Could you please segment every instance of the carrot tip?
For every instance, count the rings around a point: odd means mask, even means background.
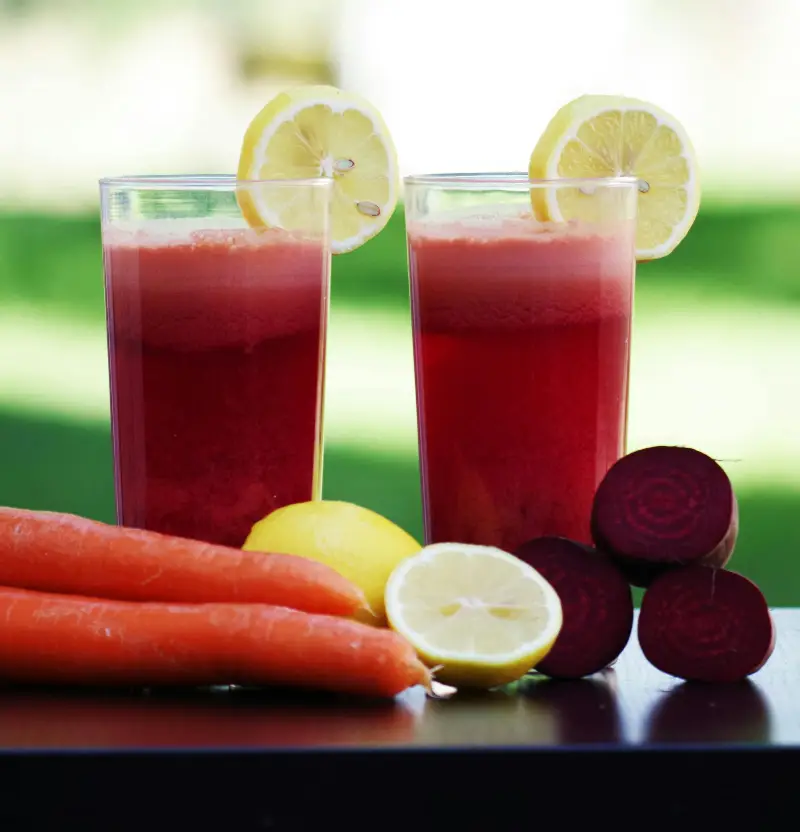
[[[426,693],[433,694],[433,686],[435,679],[435,671],[441,668],[441,665],[435,668],[430,669],[428,668],[420,662],[420,674],[422,678],[419,683],[424,687]]]
[[[376,621],[380,620],[374,609],[369,603],[364,592],[359,590],[360,605],[355,612],[357,616],[364,620],[364,615]]]

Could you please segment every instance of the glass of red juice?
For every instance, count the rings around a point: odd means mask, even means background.
[[[511,551],[530,538],[555,534],[590,543],[589,519],[594,492],[607,469],[625,452],[630,344],[635,265],[635,232],[638,184],[634,178],[533,181],[523,174],[438,174],[404,179],[421,474],[426,543],[450,541],[491,545]]]
[[[253,523],[283,505],[320,498],[325,344],[331,262],[328,220],[331,179],[242,182],[231,176],[162,176],[104,179],[100,185],[117,518],[118,524],[238,547],[243,544]],[[247,202],[274,207],[291,206],[286,227],[250,228],[241,211]]]

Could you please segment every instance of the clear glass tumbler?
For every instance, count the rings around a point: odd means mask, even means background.
[[[119,524],[241,547],[254,521],[288,503],[320,498],[325,339],[328,310],[330,263],[329,216],[331,179],[242,182],[229,175],[104,178],[100,184],[117,516]],[[291,219],[291,229],[272,222],[270,228],[251,228],[242,213],[253,205]]]
[[[411,176],[404,181],[419,434],[426,543],[454,541],[498,546],[510,551],[534,536],[557,535],[590,542],[589,522],[593,493],[609,466],[625,452],[630,336],[634,285],[637,182],[634,178],[532,181],[522,173]]]

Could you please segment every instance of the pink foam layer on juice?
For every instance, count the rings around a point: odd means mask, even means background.
[[[633,270],[633,223],[620,223],[600,230],[566,225],[547,227],[525,219],[508,219],[477,225],[423,223],[408,227],[426,529],[428,541],[457,540],[495,545],[511,550],[535,535],[557,534],[589,542],[589,513],[594,490],[606,468],[622,453],[624,442]]]
[[[253,522],[284,504],[311,499],[320,438],[319,420],[329,262],[322,242],[295,238],[283,232],[259,233],[247,230],[207,229],[186,234],[104,232],[118,511],[121,523],[237,546],[242,544]]]
[[[450,329],[528,329],[533,321],[543,324],[577,323],[615,314],[629,314],[631,288],[633,225],[620,222],[600,233],[590,228],[565,224],[551,225],[508,219],[478,229],[453,223],[443,224],[423,223],[409,229],[411,257],[425,257],[425,272],[435,276],[423,286],[426,323]]]
[[[284,336],[315,327],[319,317],[319,277],[323,262],[322,242],[297,237],[281,230],[257,231],[246,229],[211,229],[173,236],[144,231],[136,234],[106,233],[106,250],[115,279],[114,298],[117,320],[117,337],[136,337],[153,346],[194,349],[237,345],[250,346],[266,339]]]

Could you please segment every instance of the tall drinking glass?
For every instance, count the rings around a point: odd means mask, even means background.
[[[494,545],[510,551],[533,536],[558,535],[590,542],[589,521],[593,493],[609,466],[625,452],[629,355],[635,264],[636,182],[635,178],[531,181],[523,174],[443,174],[405,178],[405,200],[426,543],[451,541]],[[543,216],[572,216],[571,221],[540,221]]]
[[[331,183],[329,179],[241,182],[230,176],[108,178],[100,182],[117,516],[119,524],[241,547],[254,521],[283,505],[320,497],[322,444],[321,430],[326,321],[328,313],[330,250],[328,219]],[[291,228],[254,229],[247,226],[240,205],[270,206],[291,219]]]

